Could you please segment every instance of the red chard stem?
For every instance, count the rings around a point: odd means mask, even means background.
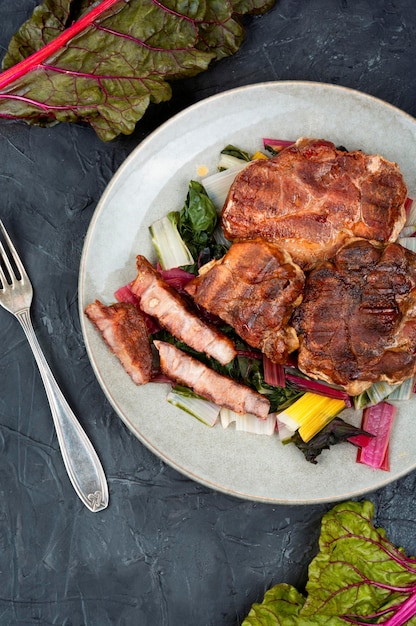
[[[124,2],[127,0],[103,0],[87,13],[50,42],[43,47],[12,67],[0,73],[0,90],[2,90],[8,85],[29,72],[33,69],[41,65],[44,61],[52,56],[62,48],[72,39],[91,25],[94,21],[111,7],[118,3]]]

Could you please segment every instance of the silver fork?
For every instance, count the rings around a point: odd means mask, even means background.
[[[18,319],[25,333],[31,347],[41,375],[49,402],[58,439],[65,466],[70,479],[77,494],[88,509],[93,512],[97,512],[107,507],[108,503],[108,488],[104,472],[99,459],[93,447],[65,399],[54,378],[40,347],[32,326],[30,315],[30,310],[33,294],[31,282],[7,232],[0,219],[0,231],[8,248],[8,253],[0,240],[0,304]]]

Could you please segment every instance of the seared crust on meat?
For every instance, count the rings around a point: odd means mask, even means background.
[[[293,324],[298,333],[300,342],[298,366],[306,375],[342,386],[350,395],[358,395],[376,381],[385,381],[393,384],[402,382],[416,373],[416,255],[398,243],[382,244],[358,238],[351,240],[340,249],[333,260],[325,262],[310,272],[307,278],[303,302],[294,314]]]
[[[406,219],[404,204],[407,196],[407,188],[398,166],[378,155],[367,155],[360,151],[349,152],[337,149],[330,141],[303,139],[270,159],[253,161],[237,175],[231,187],[222,211],[222,224],[226,237],[233,241],[260,238],[279,243],[291,254],[293,260],[304,269],[311,269],[319,260],[330,259],[347,239],[355,236],[383,242],[395,241]]]
[[[238,354],[231,340],[225,335],[198,317],[190,308],[184,299],[165,282],[161,276],[143,256],[138,255],[136,259],[138,274],[131,286],[131,291],[140,298],[140,306],[143,311],[157,319],[161,325],[175,337],[201,353],[205,353],[219,361],[223,365],[228,363]]]
[[[162,341],[153,341],[160,355],[160,364],[162,372],[172,380],[191,388],[194,392],[219,405],[230,409],[240,414],[251,413],[262,419],[266,418],[269,412],[270,404],[267,398],[246,386],[216,372],[194,358],[177,348],[173,345]]]
[[[263,240],[257,240],[233,244],[224,257],[218,261],[209,264],[209,268],[187,284],[185,289],[197,303],[208,311],[218,316],[233,327],[239,335],[251,346],[259,349],[275,363],[285,363],[289,353],[297,349],[299,344],[295,330],[289,323],[294,308],[301,303],[304,283],[304,273],[291,259],[289,255],[282,247]]]
[[[138,308],[131,304],[123,302],[106,306],[97,300],[86,307],[85,313],[101,334],[105,342],[118,359],[126,371],[137,385],[145,384],[151,380],[152,372],[152,353],[146,323],[142,314]]]

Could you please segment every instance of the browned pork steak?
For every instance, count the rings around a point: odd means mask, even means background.
[[[142,314],[134,305],[127,303],[118,303],[108,306],[104,305],[97,299],[95,302],[88,305],[85,310],[87,316],[100,332],[105,342],[118,359],[126,371],[137,385],[145,384],[151,380],[152,370],[152,353],[146,323]]]
[[[222,211],[222,224],[226,237],[233,241],[260,238],[279,243],[290,253],[294,261],[304,268],[309,269],[319,260],[331,258],[346,239],[354,236],[385,242],[394,241],[405,222],[404,204],[407,196],[407,188],[398,166],[378,155],[367,155],[359,151],[349,152],[337,149],[330,141],[301,139],[295,144],[270,159],[254,161],[235,177]]]
[[[298,364],[300,369],[309,376],[342,386],[351,396],[360,393],[377,381],[399,383],[415,374],[416,370],[416,255],[397,243],[382,244],[361,239],[353,239],[339,250],[333,260],[324,262],[307,276],[303,302],[294,314],[293,324],[298,333],[300,344]]]
[[[298,347],[298,340],[295,330],[288,323],[293,310],[301,302],[304,283],[304,272],[291,261],[289,254],[281,247],[263,240],[234,243],[222,259],[210,264],[207,270],[187,284],[186,290],[201,307],[218,316],[233,327],[240,336],[250,345],[261,350],[275,363],[284,363],[287,359],[287,355]]]

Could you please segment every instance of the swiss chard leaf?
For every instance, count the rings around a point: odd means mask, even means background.
[[[294,625],[299,623],[296,619],[306,599],[293,587],[284,583],[275,586],[266,592],[262,603],[254,603],[249,614],[243,623],[243,626],[287,626]]]
[[[203,186],[198,181],[190,181],[186,200],[180,212],[179,221],[179,231],[186,244],[191,247],[191,252],[196,258],[200,251],[205,248],[210,241],[217,223],[218,218],[215,206],[207,194]]]
[[[250,154],[246,151],[245,151],[238,147],[237,147],[230,144],[225,147],[225,148],[221,150],[221,154],[229,155],[242,160],[249,162],[251,158]]]
[[[215,258],[217,259],[222,257],[226,251],[225,247],[216,243],[213,234],[218,221],[218,215],[214,205],[203,186],[198,181],[190,181],[186,198],[183,206],[181,210],[169,213],[168,217],[175,223],[182,238],[196,262],[194,266],[188,266],[187,270],[197,273],[200,266]]]
[[[292,441],[304,455],[307,461],[316,464],[317,458],[323,450],[329,449],[332,446],[344,442],[357,435],[365,435],[372,436],[368,432],[364,430],[346,422],[341,417],[336,417],[311,439],[307,442],[304,442],[297,431],[290,440]]]
[[[145,0],[104,0],[97,4],[87,0],[44,0],[12,40],[3,61],[4,72],[0,75],[0,117],[22,119],[30,123],[47,126],[57,122],[85,121],[89,123],[103,140],[109,140],[121,133],[130,134],[150,103],[159,103],[171,98],[170,81],[199,73],[207,69],[210,62],[235,53],[241,44],[245,32],[237,16],[244,14],[265,12],[273,5],[274,0],[246,0],[225,3],[219,0],[185,3],[180,0],[171,0],[163,4]]]
[[[402,548],[398,548],[387,539],[384,529],[376,528],[373,523],[374,506],[370,501],[358,502],[349,501],[337,505],[323,516],[318,553],[309,565],[309,577],[306,587],[306,597],[300,596],[293,587],[280,583],[266,593],[263,604],[254,606],[241,626],[289,626],[324,625],[329,626],[377,624],[388,626],[416,626],[416,559],[406,556]]]

